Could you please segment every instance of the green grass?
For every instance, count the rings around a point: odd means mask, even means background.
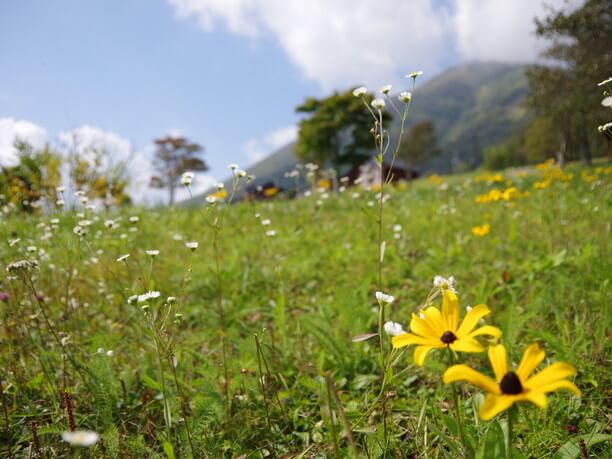
[[[77,428],[99,431],[103,439],[91,449],[77,451],[90,457],[191,457],[190,438],[197,457],[343,457],[352,454],[341,417],[355,424],[379,392],[381,382],[377,339],[354,344],[352,336],[377,331],[377,236],[375,192],[362,190],[356,199],[352,189],[316,203],[320,195],[293,201],[276,200],[209,209],[127,209],[118,213],[87,215],[92,224],[82,241],[72,231],[81,218],[71,211],[43,216],[9,215],[0,222],[2,240],[21,238],[17,245],[0,247],[1,266],[23,258],[37,258],[41,269],[33,273],[33,289],[45,296],[39,304],[19,276],[11,281],[5,271],[0,289],[9,293],[9,300],[0,304],[0,375],[2,395],[0,418],[0,456],[26,457],[36,449],[28,422],[36,421],[37,443],[44,457],[67,457],[72,454],[59,435],[70,426],[61,393],[70,393]],[[570,182],[555,181],[547,190],[533,190],[536,174],[505,177],[530,195],[510,201],[475,204],[474,197],[500,185],[474,181],[475,175],[445,177],[442,188],[425,179],[411,183],[404,190],[390,189],[382,227],[387,245],[382,274],[384,291],[397,297],[387,311],[387,318],[405,325],[427,295],[434,275],[456,276],[461,308],[485,302],[493,312],[486,321],[501,328],[512,362],[517,362],[525,345],[539,340],[549,361],[562,360],[577,366],[575,382],[584,394],[580,400],[563,391],[550,394],[547,411],[521,404],[515,429],[516,447],[524,457],[579,457],[587,449],[592,458],[610,455],[610,420],[610,264],[611,176],[601,171],[592,183],[584,179],[575,165]],[[423,368],[414,366],[410,349],[394,368],[387,390],[387,444],[383,432],[383,417],[379,406],[353,429],[354,445],[363,457],[459,457],[461,449],[449,391],[440,380],[446,362],[442,352],[432,352]],[[478,421],[475,407],[483,398],[474,386],[459,384],[467,435],[479,444],[487,437],[494,445],[505,425],[505,414],[490,422]],[[162,292],[144,314],[140,304],[128,304],[128,297],[150,290]],[[489,369],[485,353],[460,357],[481,370]],[[482,238],[471,235],[471,227],[489,222],[492,231]],[[60,338],[68,336],[65,359],[52,331]],[[198,240],[199,248],[192,253],[183,243]],[[104,219],[116,220],[118,229],[105,228]],[[394,238],[392,226],[402,225],[401,238]],[[169,295],[178,298],[171,308],[163,304]],[[148,248],[161,251],[153,260],[145,252]],[[219,217],[220,230],[216,235],[211,223]],[[132,214],[141,217],[136,225],[127,220]],[[116,262],[117,256],[130,253],[126,262]],[[271,226],[261,226],[260,219],[271,218]],[[278,231],[275,237],[265,237],[269,228]],[[50,228],[52,218],[60,219],[56,229]],[[26,247],[36,246],[36,253],[27,254]]]

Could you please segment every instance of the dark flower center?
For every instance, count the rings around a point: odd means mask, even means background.
[[[441,341],[445,344],[450,344],[457,340],[456,336],[453,332],[449,331],[445,331],[441,337]]]
[[[516,395],[521,393],[523,389],[519,377],[514,372],[510,371],[504,375],[500,383],[500,388],[503,394],[510,395]]]

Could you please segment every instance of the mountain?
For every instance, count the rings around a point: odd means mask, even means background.
[[[482,161],[482,150],[511,136],[529,121],[530,115],[526,107],[525,98],[528,88],[524,65],[487,62],[466,64],[450,69],[421,85],[417,83],[407,125],[408,129],[416,122],[428,119],[433,121],[438,142],[442,152],[439,156],[424,163],[421,167],[422,172],[448,173],[460,169],[470,169],[478,166]],[[255,186],[271,182],[285,189],[293,189],[293,179],[284,178],[284,174],[293,169],[298,162],[294,154],[294,142],[283,147],[249,168],[248,172],[256,176]],[[393,125],[389,127],[392,139],[396,138],[399,130],[399,120],[396,116]],[[202,204],[206,193],[183,203],[188,206]],[[225,182],[226,188],[231,188],[231,178]]]

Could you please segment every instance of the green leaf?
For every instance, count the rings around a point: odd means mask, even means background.
[[[155,390],[161,391],[162,389],[161,384],[159,383],[149,376],[145,374],[146,375],[142,375],[142,381],[146,386]]]
[[[612,434],[605,434],[597,433],[595,434],[588,434],[575,437],[570,440],[560,447],[555,456],[556,459],[573,459],[578,458],[581,454],[580,441],[583,440],[587,448],[591,448],[595,445],[612,440]]]
[[[494,421],[490,425],[477,454],[477,459],[504,459],[506,456],[505,440],[503,431],[498,421]]]
[[[175,455],[173,446],[170,442],[166,441],[164,441],[163,445],[163,449],[168,459],[175,459]]]

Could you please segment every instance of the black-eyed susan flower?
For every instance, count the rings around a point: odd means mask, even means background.
[[[410,325],[411,332],[392,337],[393,348],[399,348],[411,345],[417,345],[414,354],[414,360],[417,365],[423,365],[426,357],[430,350],[448,348],[457,352],[483,352],[484,348],[475,338],[481,335],[487,335],[497,338],[501,337],[501,331],[496,327],[488,325],[476,328],[479,321],[491,312],[484,303],[473,307],[459,324],[459,305],[457,295],[447,287],[443,292],[443,298],[442,311],[432,305],[425,309],[418,315],[413,313]]]
[[[443,378],[445,385],[462,379],[475,385],[487,393],[479,414],[483,420],[488,420],[509,408],[516,402],[528,401],[542,408],[547,408],[547,399],[546,394],[560,389],[566,389],[580,396],[581,392],[573,383],[566,379],[576,373],[575,368],[567,363],[557,362],[532,375],[533,371],[545,359],[545,353],[536,342],[527,347],[518,366],[515,371],[508,370],[506,348],[500,344],[489,348],[488,355],[495,376],[495,380],[463,364],[452,366],[445,371]]]

